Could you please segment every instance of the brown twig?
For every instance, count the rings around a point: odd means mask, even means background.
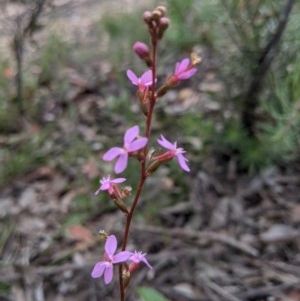
[[[202,284],[206,286],[213,291],[222,297],[222,300],[227,301],[240,301],[245,300],[236,297],[218,285],[207,278],[201,275],[199,275],[199,277],[201,281]]]

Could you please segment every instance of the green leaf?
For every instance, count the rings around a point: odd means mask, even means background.
[[[137,292],[140,297],[141,297],[143,301],[169,301],[163,295],[156,290],[148,287],[139,287],[138,289],[137,287]]]

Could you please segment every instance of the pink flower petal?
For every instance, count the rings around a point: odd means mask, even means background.
[[[193,76],[197,71],[197,69],[195,68],[191,68],[191,69],[177,75],[177,77],[180,81],[181,80],[187,79]]]
[[[166,148],[170,150],[173,150],[177,147],[175,146],[170,142],[162,135],[161,134],[161,138],[156,141],[161,145],[161,146]]]
[[[111,265],[107,266],[104,273],[104,280],[105,284],[109,284],[112,280],[113,276],[113,268],[112,263]]]
[[[124,152],[125,151],[121,148],[117,147],[113,147],[107,151],[103,156],[104,157],[102,157],[104,161],[109,161],[113,160],[118,156]]]
[[[180,65],[176,65],[176,68],[175,73],[183,72],[189,65],[190,64],[190,60],[187,58],[183,59],[179,64]]]
[[[145,257],[146,255],[146,253],[139,252],[135,251],[129,259],[131,261],[135,263],[135,264],[139,264],[141,261],[147,265],[151,270],[152,268],[151,266]]]
[[[96,263],[91,274],[91,277],[94,278],[98,278],[102,276],[104,271],[106,267],[106,262],[100,262]]]
[[[145,257],[144,255],[141,259],[141,261],[145,263],[148,267],[148,268],[152,269],[152,267],[149,263]]]
[[[108,182],[103,183],[100,187],[100,190],[105,190],[109,189],[110,185],[110,183]]]
[[[133,85],[138,85],[138,78],[135,74],[134,72],[129,69],[128,71],[127,69],[127,76],[130,80]]]
[[[136,124],[136,126],[134,126],[130,128],[125,132],[124,139],[124,145],[127,144],[131,143],[138,135],[139,133],[139,128]]]
[[[129,154],[125,153],[121,155],[120,155],[115,165],[115,166],[114,170],[116,174],[122,173],[126,168],[128,163],[128,155]]]
[[[93,194],[98,195],[99,194],[101,190],[100,189],[100,188]]]
[[[188,161],[182,154],[178,154],[177,157],[180,167],[187,172],[190,172],[190,169],[186,163]]]
[[[113,180],[110,181],[113,183],[117,183],[115,184],[119,183],[122,183],[127,180],[125,179],[127,178],[117,178]]]
[[[153,82],[152,81],[152,70],[149,70],[147,71],[142,75],[140,79],[142,83],[146,86],[151,86]]]
[[[129,144],[127,147],[128,152],[134,152],[141,149],[146,146],[146,145],[148,141],[148,139],[144,137],[140,138]]]
[[[175,75],[180,72],[180,64],[178,61],[175,66],[175,72],[174,73]]]
[[[106,254],[110,257],[113,256],[117,248],[117,240],[115,235],[109,235],[107,239],[105,245],[105,250]]]
[[[123,251],[115,255],[112,262],[114,263],[112,264],[116,264],[118,263],[127,261],[132,255],[132,252],[127,251]]]

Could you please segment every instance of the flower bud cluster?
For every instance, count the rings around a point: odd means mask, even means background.
[[[145,22],[147,26],[151,36],[156,36],[158,40],[162,39],[164,33],[169,26],[170,21],[169,20],[166,16],[166,8],[163,6],[157,6],[152,12],[148,11],[144,12],[143,16],[144,22]]]

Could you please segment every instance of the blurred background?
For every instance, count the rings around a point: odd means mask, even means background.
[[[102,279],[94,280],[89,277],[93,265],[102,259],[103,244],[98,237],[98,230],[103,229],[121,238],[124,218],[105,194],[95,195],[100,178],[113,172],[113,165],[101,160],[103,153],[112,146],[120,144],[125,130],[136,124],[144,124],[135,95],[135,91],[126,76],[126,70],[131,69],[141,75],[146,69],[133,52],[132,47],[137,40],[149,44],[149,38],[141,13],[165,4],[170,25],[159,45],[158,84],[174,71],[175,63],[195,52],[202,58],[197,74],[167,93],[157,104],[153,124],[153,143],[162,132],[170,141],[176,141],[186,149],[191,172],[187,175],[173,161],[162,167],[148,180],[134,219],[129,247],[147,252],[153,271],[141,267],[132,278],[127,300],[156,301],[176,300],[193,301],[300,301],[300,35],[300,2],[295,0],[170,0],[166,1],[146,0],[140,3],[130,0],[2,0],[0,19],[0,300],[19,301],[118,300],[118,282],[105,286]],[[134,191],[138,178],[138,165],[133,159],[124,175]]]

